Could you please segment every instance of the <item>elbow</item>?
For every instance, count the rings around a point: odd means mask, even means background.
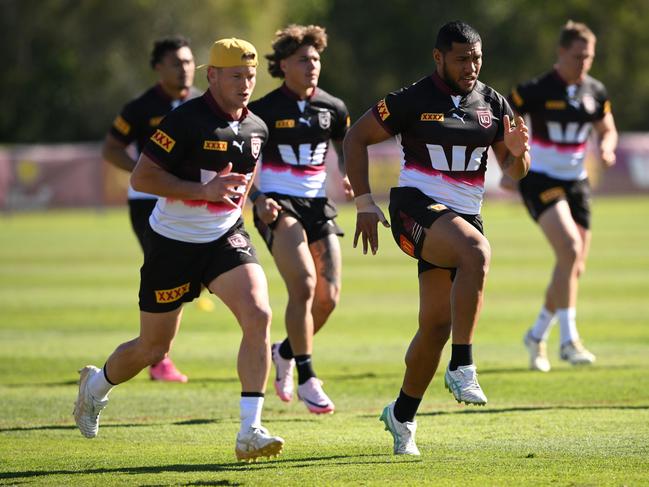
[[[145,185],[144,187],[145,179],[141,177],[140,172],[136,169],[131,173],[130,180],[130,184],[133,189],[140,192],[147,192]]]

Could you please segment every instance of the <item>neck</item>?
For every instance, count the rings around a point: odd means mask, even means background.
[[[236,105],[229,104],[214,87],[210,86],[209,89],[211,94],[221,110],[235,120],[239,120],[243,113],[244,107]]]
[[[577,77],[573,76],[564,69],[558,64],[555,64],[554,68],[562,79],[569,85],[575,84],[579,84],[584,78],[578,76]]]
[[[165,94],[167,94],[170,98],[174,99],[183,99],[187,97],[189,93],[189,87],[184,87],[179,89],[177,88],[171,87],[160,82],[160,85]]]
[[[302,86],[298,86],[289,82],[289,81],[285,80],[286,87],[298,96],[302,100],[306,99],[312,96],[316,88],[312,86],[306,87]]]

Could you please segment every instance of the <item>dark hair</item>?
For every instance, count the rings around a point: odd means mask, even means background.
[[[284,78],[284,74],[280,66],[280,61],[290,56],[303,46],[308,45],[313,46],[320,54],[327,46],[327,36],[325,28],[315,25],[310,25],[306,26],[300,25],[292,24],[283,29],[275,32],[275,39],[272,44],[273,52],[265,56],[269,63],[268,70],[272,77]]]
[[[581,40],[587,42],[596,42],[596,35],[590,30],[586,24],[570,20],[562,27],[559,39],[559,45],[564,48],[570,48],[572,44],[575,40]]]
[[[167,52],[176,51],[181,48],[190,46],[190,40],[180,35],[168,37],[159,39],[154,42],[154,46],[150,58],[150,65],[152,69],[161,61]]]
[[[479,33],[471,26],[461,21],[451,21],[442,26],[438,32],[435,47],[436,48],[443,52],[449,52],[452,48],[452,43],[473,44],[482,42]]]

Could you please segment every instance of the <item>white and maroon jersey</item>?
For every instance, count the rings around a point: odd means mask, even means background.
[[[168,172],[183,180],[206,183],[215,177],[230,161],[233,165],[232,171],[252,177],[257,160],[268,137],[268,130],[263,120],[244,109],[241,119],[235,120],[222,111],[208,90],[202,97],[188,101],[167,115],[144,147],[143,153]],[[231,228],[241,216],[242,197],[232,198],[239,206],[235,209],[221,202],[210,202],[203,200],[181,200],[160,196],[149,220],[152,229],[163,236],[180,241],[202,243],[216,240]],[[241,197],[246,187],[241,187]]]
[[[272,192],[299,197],[324,197],[326,176],[325,159],[331,140],[339,140],[343,139],[349,126],[349,116],[345,103],[317,87],[310,98],[302,100],[284,85],[261,98],[250,104],[250,110],[264,120],[269,129],[269,143],[264,147],[263,152],[259,183],[260,190],[265,193]]]
[[[165,116],[171,111],[183,103],[200,95],[200,91],[193,87],[189,89],[187,97],[180,99],[173,99],[165,92],[160,84],[156,84],[141,95],[127,103],[113,122],[109,133],[126,146],[135,143],[138,156],[142,151],[144,146]],[[129,183],[128,192],[128,199],[155,199],[157,196],[135,191]]]
[[[531,120],[532,139],[531,144],[531,171],[542,173],[554,178],[564,180],[581,180],[587,177],[584,159],[587,140],[591,132],[593,122],[602,119],[611,109],[606,89],[602,83],[587,75],[581,84],[568,85],[556,71],[551,71],[539,77],[519,85],[511,93],[509,99],[516,111],[523,115],[528,114]]]
[[[373,113],[381,125],[390,133],[395,135],[402,148],[402,157],[399,186],[417,188],[425,194],[457,212],[467,214],[479,214],[482,204],[488,147],[503,139],[503,118],[506,113],[512,118],[512,112],[504,97],[488,86],[478,81],[474,89],[468,95],[455,95],[444,81],[435,73],[399,91],[391,93],[373,107]]]

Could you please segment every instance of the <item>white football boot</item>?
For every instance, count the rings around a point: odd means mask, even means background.
[[[595,362],[596,358],[594,354],[587,350],[579,340],[573,341],[563,344],[560,349],[560,359],[566,361],[573,365],[589,365]]]
[[[274,386],[277,396],[284,402],[290,402],[293,398],[294,389],[293,372],[295,365],[295,359],[286,360],[279,353],[280,342],[272,344],[271,351],[272,360],[275,366],[276,372],[276,377],[274,381]]]
[[[78,395],[73,412],[76,424],[84,437],[89,438],[97,437],[99,425],[99,416],[103,408],[107,405],[108,399],[103,401],[99,401],[92,397],[89,391],[88,384],[90,378],[97,374],[104,373],[101,369],[91,365],[88,365],[79,371],[80,375]]]
[[[535,370],[543,372],[548,372],[552,369],[547,355],[547,342],[543,340],[538,340],[532,336],[531,331],[528,331],[524,337],[524,343],[529,353],[529,366],[530,370]]]
[[[258,457],[272,457],[280,454],[284,444],[284,440],[280,437],[270,435],[268,430],[262,426],[252,426],[245,432],[240,432],[237,434],[235,451],[237,460],[247,462],[255,462]]]
[[[385,430],[390,432],[393,435],[394,445],[393,451],[395,455],[408,455],[419,456],[420,452],[415,442],[415,437],[417,425],[416,421],[410,422],[399,422],[394,415],[394,407],[395,403],[394,401],[385,407],[379,419],[385,424]]]
[[[460,366],[453,372],[447,367],[445,374],[445,386],[454,396],[458,403],[464,402],[466,404],[485,405],[487,402],[487,398],[483,392],[477,380],[477,374],[475,365],[468,365],[464,366]]]

